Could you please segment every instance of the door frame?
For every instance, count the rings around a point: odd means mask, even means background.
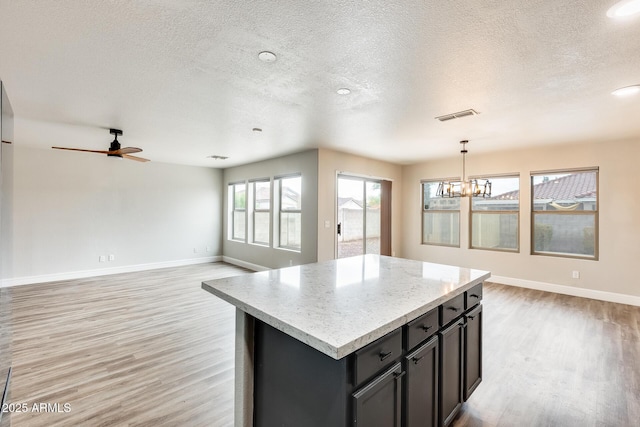
[[[337,232],[338,218],[338,207],[337,203],[338,199],[338,181],[340,176],[353,177],[351,178],[373,181],[377,181],[381,183],[384,181],[391,183],[391,189],[389,192],[389,200],[388,204],[389,208],[388,221],[390,257],[392,253],[391,244],[391,228],[392,223],[391,208],[391,197],[393,189],[393,179],[382,177],[357,173],[339,170],[335,170],[334,189],[334,207],[333,211],[334,219],[333,235],[334,243],[334,259],[338,259],[338,236]],[[366,211],[366,200],[365,202],[365,213]],[[381,232],[383,227],[381,223]],[[366,223],[364,227],[366,229]]]

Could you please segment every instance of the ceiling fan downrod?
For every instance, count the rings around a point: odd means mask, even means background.
[[[123,134],[122,130],[116,129],[110,129],[110,134],[113,134],[115,137],[113,141],[111,142],[110,146],[109,151],[116,151],[121,149],[121,145],[117,139],[118,136]],[[122,154],[106,154],[108,155],[106,156],[123,158]]]

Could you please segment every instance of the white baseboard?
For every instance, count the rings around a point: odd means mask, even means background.
[[[211,256],[207,257],[177,260],[124,266],[59,273],[3,279],[0,282],[0,287],[6,287],[22,285],[57,281],[78,279],[97,276],[141,271],[161,268],[182,266],[222,261],[222,256]]]
[[[255,264],[244,261],[226,256],[222,256],[222,261],[231,264],[245,268],[255,271],[263,271],[270,270],[270,268]]]
[[[640,306],[640,297],[636,296],[596,290],[582,288],[548,283],[521,279],[493,275],[486,281],[507,285],[532,289],[561,294],[581,297],[636,306]]]

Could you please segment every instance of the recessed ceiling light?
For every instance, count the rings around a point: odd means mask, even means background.
[[[258,54],[258,57],[261,61],[269,63],[274,62],[276,61],[277,57],[273,52],[267,51],[263,51]]]
[[[207,158],[211,158],[215,160],[225,160],[229,158],[225,156],[215,155],[209,155],[211,156],[207,156]]]
[[[252,130],[252,131],[257,133],[262,132],[262,129],[257,127],[254,127]]]
[[[640,85],[632,85],[630,86],[624,87],[617,89],[612,92],[612,94],[619,97],[623,97],[630,96],[636,94],[640,92]]]
[[[640,13],[640,0],[622,0],[611,7],[607,12],[607,16],[611,18],[622,18],[631,16]]]
[[[341,88],[337,89],[336,93],[340,95],[347,95],[351,93],[351,90],[347,88]]]

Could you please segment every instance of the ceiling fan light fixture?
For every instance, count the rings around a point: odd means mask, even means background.
[[[610,93],[618,97],[626,97],[634,95],[638,93],[640,93],[640,85],[633,85],[624,87],[617,89]]]
[[[143,151],[142,149],[135,147],[124,147],[123,149],[117,139],[118,135],[122,135],[122,130],[114,129],[110,129],[110,134],[115,136],[114,140],[111,142],[109,150],[96,150],[54,146],[51,148],[56,149],[83,152],[105,154],[110,157],[124,158],[140,162],[148,162],[151,160],[131,155],[133,153],[138,153]]]
[[[640,0],[622,0],[617,3],[608,9],[607,16],[611,18],[627,18],[640,13]]]

